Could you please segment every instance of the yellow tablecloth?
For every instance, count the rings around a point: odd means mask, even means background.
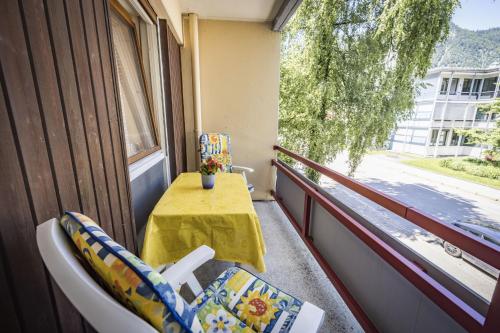
[[[214,249],[216,259],[253,265],[260,272],[265,272],[265,265],[264,261],[265,247],[259,220],[253,206],[249,192],[241,174],[221,173],[216,174],[215,187],[211,190],[204,190],[201,186],[201,177],[199,173],[184,173],[179,175],[162,197],[155,207],[148,220],[141,257],[148,264],[153,267],[177,261],[198,247],[204,244]]]

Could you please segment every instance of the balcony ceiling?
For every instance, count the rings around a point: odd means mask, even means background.
[[[273,20],[279,8],[283,2],[283,0],[202,0],[180,0],[180,4],[182,13],[196,13],[202,19],[236,20],[261,22]]]

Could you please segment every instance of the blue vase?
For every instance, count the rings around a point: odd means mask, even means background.
[[[202,175],[202,185],[204,189],[211,189],[214,187],[215,179],[215,174],[211,174],[213,175]]]

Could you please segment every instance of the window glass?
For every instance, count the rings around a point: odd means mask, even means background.
[[[492,97],[494,96],[494,92],[496,87],[497,81],[497,77],[492,77],[484,79],[483,87],[482,88],[481,96]]]
[[[438,145],[440,146],[444,146],[446,143],[447,138],[448,136],[449,130],[441,130],[439,137]]]
[[[450,91],[449,94],[451,95],[455,95],[457,91],[458,83],[459,79],[457,78],[453,78],[451,81]]]
[[[477,121],[486,121],[488,117],[488,113],[483,111],[479,109],[476,113],[475,121],[476,120]]]
[[[474,79],[473,82],[472,93],[471,93],[473,96],[477,96],[478,94],[481,82],[481,79]]]
[[[464,136],[462,140],[462,145],[465,146],[474,146],[474,142],[473,144],[468,136]]]
[[[449,78],[443,78],[442,80],[440,92],[441,95],[446,95],[448,86]]]
[[[455,130],[454,132],[453,130],[451,139],[450,144],[450,146],[456,146],[458,145],[459,137],[458,133]]]
[[[464,79],[461,92],[462,95],[469,95],[471,89],[472,83],[472,79],[466,79],[468,78]]]
[[[137,41],[135,28],[132,22],[129,22],[115,11],[111,11],[112,36],[113,38],[115,58],[118,81],[121,106],[123,117],[128,159],[139,157],[148,151],[152,151],[156,144],[151,109],[145,87],[145,83]]]
[[[437,139],[438,134],[439,130],[435,129],[433,131],[432,129],[430,144],[431,146],[436,145]]]

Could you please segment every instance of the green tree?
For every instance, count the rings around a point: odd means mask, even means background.
[[[497,120],[495,128],[487,130],[475,128],[465,130],[461,130],[457,131],[460,135],[467,137],[469,142],[475,144],[487,145],[491,147],[491,149],[485,150],[484,155],[487,160],[500,160],[500,120]],[[486,113],[491,115],[494,114],[500,114],[500,98],[496,98],[495,102],[489,104],[483,105],[479,107],[478,112]]]
[[[286,147],[300,153],[321,164],[330,161],[340,152],[346,149],[348,153],[351,173],[358,166],[364,153],[374,145],[381,146],[398,120],[408,117],[411,111],[418,79],[426,74],[436,44],[446,38],[449,29],[450,19],[458,0],[360,0],[354,1],[332,0],[305,0],[283,34],[281,50],[282,54],[280,96],[280,143]],[[309,168],[306,172],[310,179],[317,181],[320,176]]]

